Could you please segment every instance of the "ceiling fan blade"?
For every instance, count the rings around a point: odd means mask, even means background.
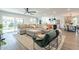
[[[25,15],[27,12],[24,13],[24,14]]]
[[[24,8],[25,12],[28,12],[28,8]]]
[[[36,13],[36,11],[29,11],[29,9],[28,8],[24,8],[25,12],[24,15],[28,14],[31,15],[35,15],[32,13]]]
[[[25,12],[24,14],[30,13],[28,11],[28,8],[24,8]]]
[[[30,13],[30,15],[34,15],[34,13]]]
[[[22,8],[25,10],[26,10],[26,8]]]
[[[36,13],[36,11],[29,11],[32,13]]]

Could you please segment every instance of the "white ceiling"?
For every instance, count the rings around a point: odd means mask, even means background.
[[[71,12],[72,16],[79,16],[79,8],[69,8],[71,9],[65,8],[29,8],[30,11],[32,11],[32,10],[37,12],[30,16],[40,17],[44,16],[48,17],[55,16],[63,16],[70,15]],[[4,11],[14,13],[20,14],[24,15],[25,11],[24,8],[0,8],[1,11]]]

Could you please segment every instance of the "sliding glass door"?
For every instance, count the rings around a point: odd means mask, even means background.
[[[18,28],[18,24],[22,24],[23,22],[23,18],[19,18],[11,17],[4,16],[2,17],[3,21],[3,31],[4,33],[9,32],[17,31],[18,30],[17,26]]]

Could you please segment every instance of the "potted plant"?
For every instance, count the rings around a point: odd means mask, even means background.
[[[6,44],[6,43],[4,40],[6,39],[2,38],[3,33],[2,28],[3,30],[3,26],[4,25],[0,24],[0,48],[1,50],[1,46]]]
[[[7,43],[3,40],[0,40],[0,48],[1,50],[1,46],[5,45]]]
[[[2,30],[3,26],[4,25],[0,24],[0,41],[1,39],[1,35],[3,34]]]

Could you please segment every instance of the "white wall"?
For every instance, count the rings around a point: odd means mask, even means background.
[[[60,27],[63,28],[64,28],[65,21],[64,16],[56,16],[57,19],[60,20]]]
[[[35,24],[34,20],[33,22],[32,20],[36,19],[33,17],[25,17],[24,20],[24,24]]]
[[[79,26],[79,16],[77,16],[77,23]]]

